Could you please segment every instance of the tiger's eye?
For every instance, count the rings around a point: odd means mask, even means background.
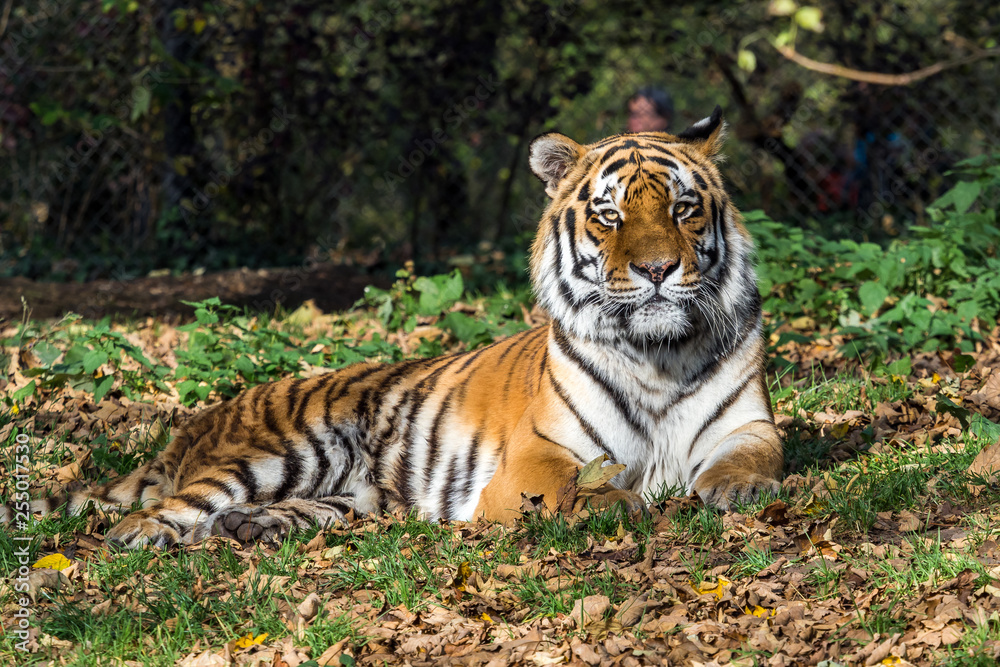
[[[681,202],[676,205],[674,212],[675,216],[680,216],[687,212],[691,208],[687,203]]]
[[[604,220],[611,223],[617,223],[620,219],[620,215],[618,211],[612,210],[607,210],[602,213]]]

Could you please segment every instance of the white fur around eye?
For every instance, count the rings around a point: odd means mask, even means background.
[[[607,209],[598,212],[598,220],[603,224],[610,227],[616,227],[621,223],[622,219],[621,213],[614,209]]]

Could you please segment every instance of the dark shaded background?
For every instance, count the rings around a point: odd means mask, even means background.
[[[741,207],[761,207],[777,219],[849,237],[883,240],[925,221],[923,210],[948,185],[947,169],[959,158],[1000,150],[1000,106],[995,102],[1000,58],[983,58],[907,86],[876,86],[809,71],[781,56],[769,43],[793,22],[768,14],[768,2],[624,2],[600,0],[377,0],[271,3],[237,0],[198,3],[101,0],[0,3],[0,276],[119,280],[163,268],[179,271],[345,261],[385,268],[416,258],[419,270],[469,261],[469,253],[500,250],[514,274],[545,199],[541,187],[527,169],[526,144],[538,133],[554,129],[588,142],[624,129],[624,102],[640,85],[663,85],[675,98],[677,131],[722,104],[732,130],[724,171]],[[861,2],[821,0],[823,32],[796,29],[796,48],[814,59],[866,71],[901,73],[995,48],[1000,40],[1000,4],[965,1]],[[736,66],[741,49],[757,60],[752,72]]]

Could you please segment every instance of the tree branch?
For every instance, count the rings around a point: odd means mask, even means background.
[[[820,62],[807,57],[795,51],[794,47],[789,46],[777,47],[773,47],[784,57],[807,69],[856,81],[888,86],[900,86],[909,84],[934,75],[944,70],[973,62],[985,58],[1000,55],[1000,48],[984,50],[977,53],[947,61],[941,62],[906,74],[890,74],[862,71],[840,65]]]
[[[8,0],[6,4],[0,17],[0,37],[2,37],[6,30],[13,2],[13,0]]]

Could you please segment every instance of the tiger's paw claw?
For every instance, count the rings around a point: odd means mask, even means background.
[[[774,478],[746,471],[737,470],[718,473],[710,470],[703,474],[694,485],[694,489],[705,504],[716,507],[724,511],[733,510],[735,504],[749,503],[757,500],[765,494],[777,495],[781,487],[779,482]]]
[[[181,537],[173,528],[159,521],[154,517],[144,515],[141,511],[126,516],[105,534],[105,544],[115,549],[135,549],[146,546],[150,546],[165,549],[181,542]]]

